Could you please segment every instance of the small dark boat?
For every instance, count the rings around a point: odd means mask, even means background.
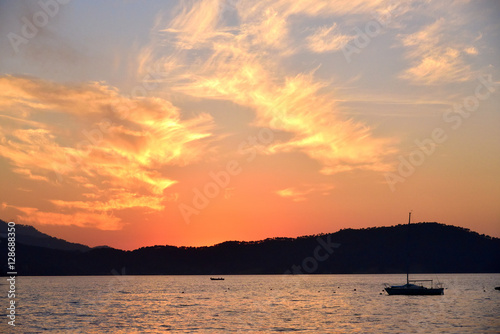
[[[407,280],[407,284],[402,285],[398,286],[386,286],[385,291],[390,295],[444,295],[444,288],[439,285],[434,288],[432,280]],[[422,283],[425,282],[430,282],[430,287],[425,287]]]
[[[224,280],[224,278],[220,277],[210,277],[210,280],[216,280],[216,281],[220,280]]]
[[[384,290],[390,295],[444,295],[444,289],[440,282],[434,286],[432,280],[409,280],[409,262],[408,264],[406,276],[407,280],[406,284],[402,285],[395,285],[391,286],[387,284]],[[408,234],[411,220],[411,211],[409,214],[408,229]],[[429,287],[423,286],[425,282],[431,286]]]
[[[499,287],[495,287],[495,290],[500,290],[500,285]]]

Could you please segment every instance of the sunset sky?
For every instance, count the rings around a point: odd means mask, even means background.
[[[500,1],[367,1],[262,0],[128,1],[40,0],[42,1],[0,1],[0,219],[35,226],[40,231],[72,242],[129,249],[153,245],[200,246],[231,240],[256,240],[278,236],[291,237],[355,228],[393,225],[406,222],[408,211],[413,210],[414,222],[435,221],[464,227],[500,238]]]

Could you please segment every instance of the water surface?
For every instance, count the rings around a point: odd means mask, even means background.
[[[500,292],[493,289],[500,284],[500,274],[443,274],[439,275],[415,275],[411,278],[438,278],[446,287],[444,296],[388,296],[383,290],[383,283],[400,284],[405,280],[405,275],[277,275],[225,276],[225,281],[211,281],[208,276],[130,276],[18,277],[16,299],[17,307],[16,332],[40,333],[48,331],[55,333],[150,333],[165,332],[190,333],[248,333],[271,332],[344,333],[500,333]],[[3,310],[0,332],[6,332],[10,328]],[[0,304],[7,306],[6,285],[1,285],[3,291],[0,297]]]

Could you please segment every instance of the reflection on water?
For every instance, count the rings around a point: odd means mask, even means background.
[[[445,296],[388,296],[383,290],[383,283],[400,283],[405,279],[404,275],[322,275],[300,276],[279,275],[271,276],[226,276],[225,281],[211,281],[208,276],[128,276],[52,277],[18,277],[16,331],[29,333],[47,331],[66,333],[113,333],[148,332],[153,333],[166,331],[210,333],[233,332],[300,332],[323,333],[379,332],[390,333],[430,333],[434,332],[461,333],[499,332],[500,328],[498,313],[500,301],[500,292],[492,289],[500,284],[500,274],[443,275],[438,277],[446,286]],[[7,327],[5,313],[2,313],[0,332]],[[1,293],[0,300],[1,305],[7,305],[6,291]]]

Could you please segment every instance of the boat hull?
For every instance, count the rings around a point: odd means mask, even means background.
[[[444,288],[419,288],[421,289],[395,288],[389,287],[384,290],[390,295],[443,295],[444,293]]]

